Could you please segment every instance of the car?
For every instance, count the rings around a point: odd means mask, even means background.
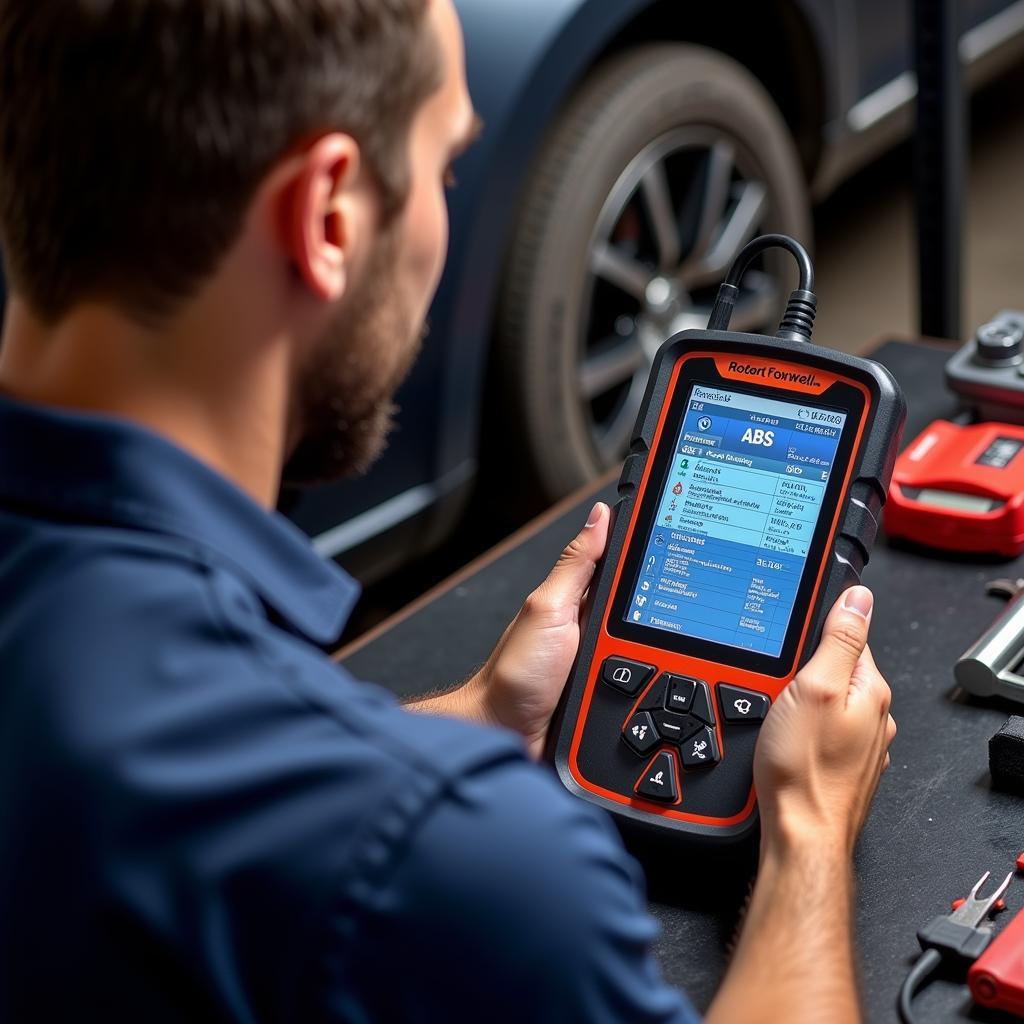
[[[366,581],[377,578],[440,543],[460,526],[472,496],[475,517],[499,516],[505,506],[529,510],[565,495],[622,460],[654,351],[676,329],[704,326],[715,291],[735,253],[754,234],[775,229],[811,241],[811,207],[861,166],[908,135],[913,124],[912,7],[910,0],[786,0],[744,5],[692,4],[656,0],[456,0],[465,30],[470,88],[486,127],[480,142],[460,162],[450,199],[452,242],[423,355],[399,397],[400,425],[383,460],[363,480],[322,487],[285,505],[325,557],[335,557]],[[1024,2],[968,0],[961,48],[970,85],[977,86],[1017,60],[1024,46]],[[785,263],[763,262],[747,275],[733,325],[756,331],[777,318],[792,270]]]
[[[281,508],[314,539],[316,548],[369,583],[435,547],[460,527],[471,499],[476,517],[495,518],[526,513],[583,485],[624,457],[654,351],[676,329],[705,326],[712,298],[734,255],[754,234],[773,230],[811,241],[811,207],[867,161],[909,134],[916,86],[911,64],[911,0],[775,0],[741,5],[648,0],[456,0],[465,30],[470,88],[486,127],[481,141],[460,160],[450,201],[451,249],[422,356],[399,394],[400,419],[386,455],[365,478],[282,496]],[[1024,44],[1024,0],[965,0],[961,52],[974,86],[1016,61]],[[747,273],[733,326],[752,331],[769,325],[780,311],[790,268],[769,258]]]

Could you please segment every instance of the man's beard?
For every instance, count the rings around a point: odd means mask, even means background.
[[[310,486],[365,472],[383,452],[397,412],[392,399],[418,355],[425,331],[414,323],[395,281],[398,246],[397,232],[383,236],[345,300],[344,308],[321,336],[310,357],[299,370],[293,398],[293,433],[298,439],[283,469],[284,487]]]

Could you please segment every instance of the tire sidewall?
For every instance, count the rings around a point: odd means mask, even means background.
[[[594,232],[607,200],[626,167],[653,141],[680,126],[699,126],[727,136],[736,148],[736,162],[752,169],[768,187],[769,201],[764,226],[810,241],[811,224],[807,188],[792,139],[779,111],[758,81],[739,64],[709,49],[688,45],[658,45],[625,54],[600,67],[563,113],[534,175],[550,183],[555,174],[560,183],[542,194],[536,209],[523,215],[539,222],[525,294],[528,308],[519,312],[524,335],[518,346],[521,371],[520,402],[540,481],[550,498],[580,487],[605,467],[600,464],[577,388],[582,339],[583,298],[586,293]]]

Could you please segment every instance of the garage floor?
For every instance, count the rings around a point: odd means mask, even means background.
[[[916,334],[917,315],[915,226],[911,186],[912,151],[905,145],[855,176],[819,208],[816,219],[819,311],[816,341],[856,353],[883,333]],[[972,139],[964,233],[963,330],[966,334],[1000,308],[1024,308],[1024,68],[988,87],[972,104]]]

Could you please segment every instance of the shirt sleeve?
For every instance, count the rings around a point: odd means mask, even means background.
[[[567,795],[548,773],[526,762],[507,762],[459,780],[420,822],[399,861],[359,923],[350,979],[359,981],[341,999],[352,1011],[351,994],[360,990],[361,1019],[416,1021],[481,1020],[490,1024],[627,1022],[631,1024],[692,1024],[699,1019],[684,995],[664,981],[650,951],[657,929],[644,904],[642,874],[605,814]]]

